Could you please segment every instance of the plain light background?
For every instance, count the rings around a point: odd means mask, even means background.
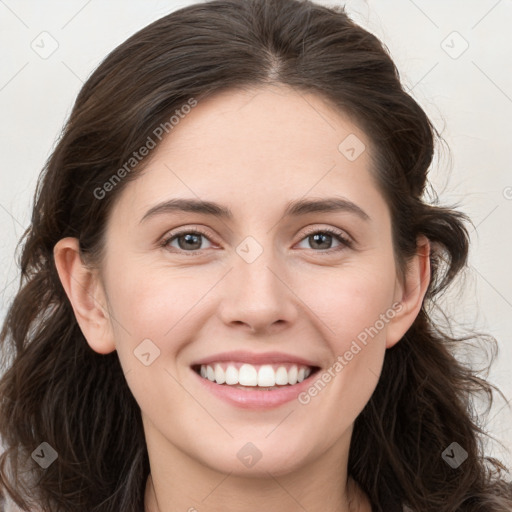
[[[470,264],[463,282],[463,293],[453,293],[445,298],[443,307],[461,326],[489,333],[499,341],[499,353],[488,379],[502,389],[508,402],[512,397],[512,274],[509,267],[512,257],[512,178],[510,148],[512,105],[512,38],[509,27],[512,21],[512,2],[508,0],[475,0],[462,2],[453,0],[358,0],[343,2],[322,0],[323,5],[344,5],[352,18],[379,37],[389,49],[405,86],[426,111],[451,148],[451,156],[443,150],[431,171],[431,179],[441,204],[456,205],[472,218]],[[58,137],[82,84],[107,54],[131,35],[151,22],[193,1],[151,1],[47,0],[43,2],[24,0],[0,0],[0,134],[1,146],[0,179],[0,322],[5,316],[8,305],[17,290],[18,270],[15,258],[15,245],[29,223],[31,206],[37,178]],[[488,417],[487,431],[505,444],[505,449],[492,441],[487,450],[512,467],[512,407],[498,395]]]

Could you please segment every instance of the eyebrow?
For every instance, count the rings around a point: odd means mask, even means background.
[[[323,212],[346,212],[354,214],[365,221],[371,220],[370,216],[359,206],[346,198],[338,197],[331,197],[319,199],[303,199],[289,202],[284,213],[284,217],[296,217],[310,213]],[[232,220],[234,217],[232,211],[226,207],[214,202],[197,199],[174,198],[158,204],[148,210],[142,218],[140,222],[141,223],[149,218],[157,215],[175,212],[184,212],[199,213],[213,216],[221,219]]]

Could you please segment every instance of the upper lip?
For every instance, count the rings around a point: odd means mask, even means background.
[[[194,362],[191,366],[200,365],[206,365],[210,363],[225,361],[243,362],[257,365],[279,363],[294,363],[300,365],[312,367],[317,367],[314,362],[308,360],[298,356],[279,352],[274,352],[256,353],[244,351],[232,351],[219,353],[203,358]]]

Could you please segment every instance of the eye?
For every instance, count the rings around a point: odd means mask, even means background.
[[[161,246],[165,248],[174,247],[180,251],[189,252],[200,252],[200,250],[205,248],[200,246],[203,244],[201,238],[209,239],[207,235],[198,229],[192,230],[184,230],[174,233],[172,233],[162,241]],[[178,247],[172,246],[171,242],[177,241]]]
[[[351,248],[353,244],[351,240],[340,231],[332,228],[317,229],[309,231],[301,241],[308,240],[313,248],[319,249],[317,252],[329,253],[341,251],[345,248]],[[179,252],[188,252],[192,254],[200,253],[206,247],[202,247],[202,237],[209,241],[208,235],[199,229],[195,228],[171,233],[166,237],[162,241],[160,245],[164,248],[174,247]],[[333,239],[338,242],[338,246],[333,248],[328,246],[332,244]],[[175,241],[177,245],[172,245]]]
[[[353,244],[351,240],[342,233],[342,232],[332,228],[317,229],[315,230],[309,231],[302,240],[307,240],[313,248],[316,248],[328,253],[340,251],[347,247],[351,248]],[[327,246],[331,245],[333,238],[340,244],[333,248]]]

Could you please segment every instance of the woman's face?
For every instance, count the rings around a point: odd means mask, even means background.
[[[106,234],[106,256],[102,267],[103,285],[111,317],[111,348],[103,344],[101,351],[117,350],[128,384],[141,409],[150,453],[167,458],[178,454],[204,467],[225,472],[279,475],[314,463],[321,457],[336,460],[347,451],[353,423],[376,388],[386,348],[397,342],[413,321],[396,302],[405,299],[394,261],[389,210],[370,173],[369,139],[355,125],[329,108],[318,96],[301,94],[282,87],[223,93],[198,104],[175,127],[156,149],[149,166],[123,190],[111,213]],[[261,378],[293,378],[294,357],[319,370],[301,384],[268,391],[243,390],[227,384],[208,383],[193,368],[203,360],[213,358],[212,367],[240,369],[253,355],[261,355],[260,364],[243,367],[244,379],[259,373]],[[176,199],[214,203],[232,215],[221,216],[204,210],[192,211],[159,206]],[[291,208],[296,202],[342,200],[338,208]],[[280,398],[265,405],[266,394]],[[268,353],[281,353],[281,360]]]

